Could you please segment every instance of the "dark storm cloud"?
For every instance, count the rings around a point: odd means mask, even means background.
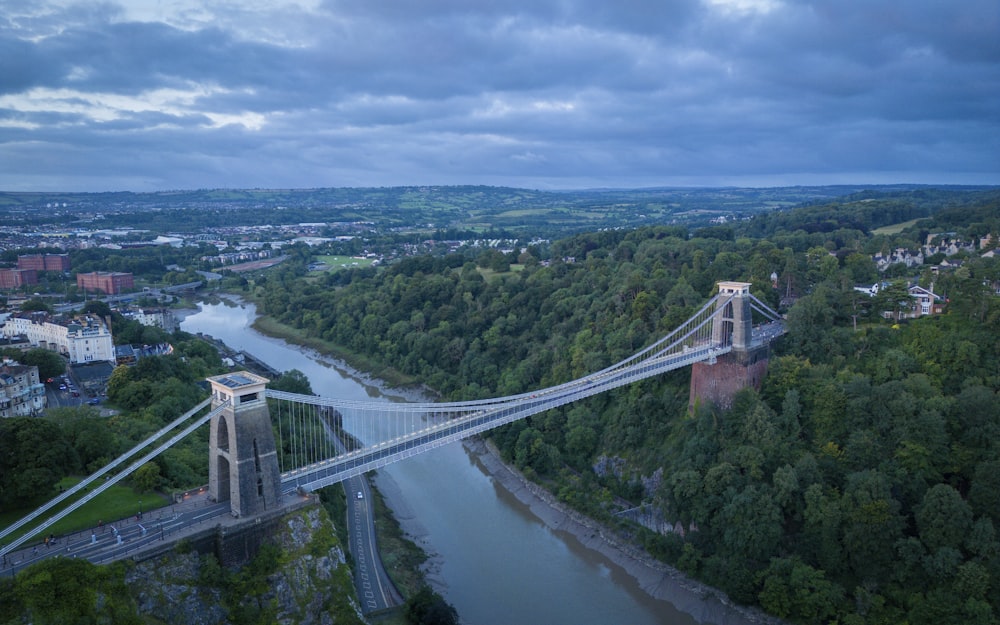
[[[817,0],[803,3],[766,0],[599,1],[585,0],[478,2],[451,0],[365,2],[361,0],[214,3],[131,0],[120,5],[58,3],[0,11],[0,122],[1,188],[149,188],[479,183],[553,187],[688,184],[790,184],[831,181],[1000,182],[1000,6],[994,1]]]

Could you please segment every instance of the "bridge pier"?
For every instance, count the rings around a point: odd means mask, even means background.
[[[693,363],[690,388],[689,411],[698,403],[710,403],[722,409],[730,409],[734,396],[740,390],[751,386],[758,390],[766,372],[770,350],[767,343],[755,347],[751,345],[752,329],[750,283],[722,281],[718,283],[720,297],[717,303],[718,314],[712,322],[712,340],[717,345],[732,344],[732,351],[717,358],[713,364],[703,362]]]
[[[216,501],[230,501],[233,516],[241,517],[257,515],[280,505],[281,479],[271,421],[265,396],[266,378],[244,371],[210,378],[213,410],[228,400],[230,404],[211,419],[209,449],[209,497]]]
[[[714,364],[699,362],[692,365],[690,389],[689,410],[693,410],[697,403],[711,403],[721,409],[727,410],[732,407],[733,399],[738,391],[748,387],[752,387],[759,390],[762,381],[766,373],[770,349],[765,344],[757,348],[739,352],[735,351],[719,356]]]

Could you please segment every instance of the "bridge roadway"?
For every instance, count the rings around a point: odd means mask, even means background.
[[[427,415],[461,414],[460,416],[405,435],[282,474],[282,487],[286,492],[299,488],[314,490],[387,465],[391,463],[508,423],[649,377],[704,361],[713,362],[715,358],[732,351],[732,345],[708,343],[671,352],[672,346],[627,366],[616,365],[586,377],[546,389],[493,400],[407,405],[411,410],[423,409]],[[784,323],[779,320],[753,327],[750,343],[751,348],[762,346],[784,333]],[[267,397],[310,404],[337,407],[337,403],[324,398],[267,390]]]
[[[42,542],[5,554],[0,562],[0,575],[13,574],[25,567],[50,557],[84,558],[95,564],[102,564],[125,557],[131,557],[153,548],[166,541],[172,542],[217,525],[234,525],[241,522],[230,514],[230,502],[213,502],[208,497],[207,488],[202,488],[185,494],[179,502],[122,519],[111,520],[97,527],[57,537],[48,547]],[[287,505],[303,500],[300,494],[287,495],[283,504]]]
[[[650,358],[632,366],[594,375],[562,385],[509,398],[493,407],[475,411],[467,416],[449,420],[413,433],[316,464],[282,474],[282,488],[287,491],[299,488],[314,490],[366,472],[445,444],[554,408],[654,375],[711,359],[731,351],[731,346],[705,346],[697,349]],[[442,412],[475,406],[477,402],[427,404],[428,412]],[[281,399],[307,402],[316,398],[268,390],[266,396]]]

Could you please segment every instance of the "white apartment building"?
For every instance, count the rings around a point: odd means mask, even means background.
[[[130,309],[121,311],[122,315],[127,318],[132,319],[146,326],[158,327],[163,329],[168,332],[174,332],[178,326],[177,319],[169,309],[161,308],[141,308],[139,309]]]
[[[10,315],[0,329],[5,337],[26,336],[32,346],[56,351],[68,358],[71,364],[75,364],[105,361],[115,362],[115,351],[111,331],[101,318],[95,315],[81,315],[66,319],[58,319],[45,313],[34,312]]]
[[[5,359],[0,367],[0,418],[31,416],[39,414],[46,406],[46,397],[44,385],[40,381],[37,367],[22,365]]]

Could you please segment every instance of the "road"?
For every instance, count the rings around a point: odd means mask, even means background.
[[[355,561],[355,582],[359,599],[364,612],[369,613],[400,605],[403,600],[396,588],[389,579],[377,550],[377,541],[374,517],[374,504],[367,478],[363,476],[355,476],[343,482],[347,497],[347,512],[350,549]]]
[[[377,536],[375,526],[375,514],[371,490],[367,477],[360,475],[346,479],[342,482],[347,498],[347,511],[348,547],[355,561],[355,582],[357,594],[363,611],[368,614],[403,604],[403,599],[386,572],[377,548]],[[331,428],[327,419],[320,419],[326,434],[335,444],[339,453],[345,453],[346,449],[343,442]]]
[[[6,555],[0,566],[0,574],[13,574],[25,567],[50,557],[63,557],[84,558],[95,564],[100,564],[131,555],[158,542],[176,539],[222,522],[236,522],[229,513],[231,508],[230,502],[215,503],[208,499],[206,488],[186,496],[181,502],[141,514],[104,523],[97,527],[68,535],[55,537],[54,542],[46,543],[40,536],[37,543]]]

